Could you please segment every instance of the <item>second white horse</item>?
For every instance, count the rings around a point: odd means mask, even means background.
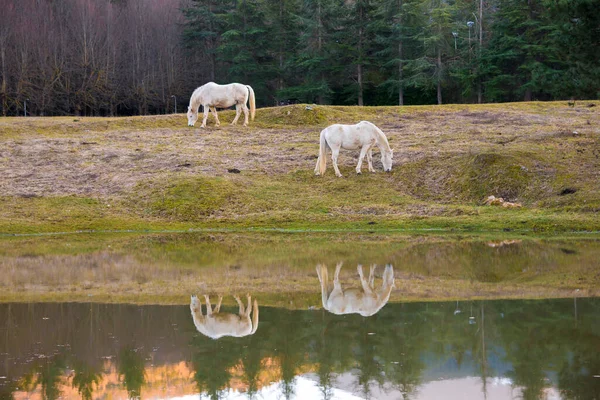
[[[392,168],[393,151],[390,147],[386,136],[379,128],[370,122],[366,121],[362,121],[354,125],[350,125],[334,124],[322,130],[320,136],[320,147],[318,159],[314,171],[316,175],[323,175],[326,168],[326,162],[327,148],[331,149],[333,166],[337,177],[342,177],[337,164],[338,155],[341,148],[349,150],[361,149],[356,171],[357,175],[361,173],[361,168],[364,157],[367,156],[368,168],[370,172],[374,172],[372,164],[372,148],[376,145],[379,147],[384,171],[390,172]]]
[[[244,114],[244,126],[248,126],[248,111],[250,111],[251,119],[254,120],[256,108],[255,103],[255,94],[251,86],[237,83],[222,85],[217,84],[212,81],[195,89],[190,99],[187,115],[189,126],[194,126],[198,118],[198,109],[201,104],[204,109],[204,113],[201,127],[206,127],[207,120],[209,111],[212,111],[215,119],[215,125],[219,127],[220,123],[217,114],[217,108],[226,108],[236,105],[236,115],[231,124],[235,126],[243,110]],[[245,104],[249,101],[250,109]]]

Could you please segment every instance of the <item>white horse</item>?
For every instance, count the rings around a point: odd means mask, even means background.
[[[254,334],[258,327],[258,323],[259,311],[256,299],[254,301],[254,308],[252,306],[250,294],[247,295],[248,305],[249,306],[245,307],[238,296],[234,296],[239,306],[239,314],[225,313],[220,313],[220,308],[222,300],[221,295],[214,310],[212,309],[208,295],[204,295],[206,302],[207,312],[205,316],[202,312],[202,306],[199,300],[195,295],[191,296],[190,309],[195,326],[200,333],[213,339],[218,339],[224,336],[242,337]],[[253,309],[252,320],[249,317]]]
[[[194,126],[198,118],[198,109],[201,104],[205,110],[201,127],[206,127],[209,110],[212,111],[215,118],[216,126],[220,125],[216,108],[226,108],[236,105],[236,116],[230,125],[236,125],[242,110],[244,113],[244,126],[248,126],[248,108],[246,104],[249,100],[251,119],[254,120],[256,108],[254,91],[250,86],[237,83],[222,85],[211,82],[206,84],[197,88],[191,96],[187,114],[189,126]]]
[[[392,165],[393,152],[384,133],[376,126],[370,122],[366,121],[362,121],[354,125],[333,124],[320,132],[320,146],[319,155],[314,172],[316,176],[324,174],[326,167],[326,156],[327,148],[331,149],[333,165],[337,177],[342,177],[337,165],[337,161],[340,148],[351,150],[361,149],[357,167],[355,173],[360,174],[363,160],[366,154],[368,163],[368,168],[370,172],[375,172],[372,165],[372,148],[375,144],[379,147],[384,171],[388,172],[391,171]]]
[[[370,272],[368,281],[364,278],[361,264],[357,267],[360,278],[362,289],[358,288],[342,289],[339,279],[339,273],[343,264],[339,262],[336,267],[333,283],[334,285],[333,290],[329,290],[328,273],[326,265],[318,265],[316,269],[321,286],[322,300],[323,307],[333,314],[340,315],[356,313],[366,317],[371,316],[378,312],[388,302],[394,283],[394,278],[393,267],[387,264],[383,275],[383,282],[382,286],[379,290],[375,290],[374,285],[374,274],[376,266],[372,265],[370,268]]]

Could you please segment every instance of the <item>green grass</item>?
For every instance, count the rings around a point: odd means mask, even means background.
[[[373,231],[428,230],[487,232],[509,231],[528,232],[600,232],[600,188],[598,184],[600,165],[600,135],[593,127],[600,123],[600,112],[583,105],[575,110],[560,102],[548,103],[387,107],[292,106],[258,109],[256,120],[247,128],[226,126],[233,117],[233,111],[221,112],[222,126],[203,129],[187,128],[184,115],[116,118],[0,118],[5,155],[0,160],[0,185],[6,188],[0,200],[0,234],[44,232],[209,229],[260,229]],[[363,172],[359,177],[353,172],[357,152],[343,152],[341,161],[342,179],[334,177],[330,163],[324,177],[313,176],[319,129],[335,122],[353,123],[363,119],[371,120],[383,129],[395,150],[395,164],[391,174]],[[522,203],[524,208],[511,210],[482,205],[489,194]],[[53,170],[56,186],[49,177],[35,174]],[[79,177],[83,172],[92,177],[86,180]],[[234,166],[240,174],[226,172]]]

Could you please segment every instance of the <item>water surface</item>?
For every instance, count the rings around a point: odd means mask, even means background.
[[[373,316],[335,315],[323,309],[293,310],[261,306],[259,297],[260,317],[256,333],[242,337],[223,337],[215,341],[199,333],[192,320],[189,305],[167,306],[141,306],[120,304],[68,303],[0,304],[0,398],[30,399],[121,398],[171,398],[356,399],[362,398],[385,399],[598,399],[600,389],[600,298],[409,303],[389,303]],[[222,306],[221,312],[238,313],[238,307]]]
[[[333,270],[338,262],[344,262],[340,279],[347,284],[357,284],[357,265],[378,265],[377,279],[381,279],[384,265],[394,265],[396,285],[391,295],[392,301],[433,299],[498,298],[600,296],[600,238],[558,238],[500,237],[371,234],[265,234],[183,233],[176,234],[65,235],[61,236],[6,238],[0,239],[0,301],[79,301],[165,303],[184,303],[193,294],[215,293],[260,294],[264,304],[298,307],[318,303],[319,284],[316,267],[321,264]]]

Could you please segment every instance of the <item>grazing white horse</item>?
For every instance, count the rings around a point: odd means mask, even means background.
[[[391,171],[392,165],[393,152],[384,133],[376,126],[370,122],[366,121],[362,121],[354,125],[333,124],[320,132],[320,146],[319,155],[314,172],[317,175],[323,175],[326,168],[326,160],[327,148],[331,149],[333,165],[337,177],[342,177],[337,164],[338,155],[341,148],[349,150],[361,149],[356,171],[357,175],[361,173],[361,168],[364,157],[367,156],[368,168],[370,172],[375,172],[372,165],[372,149],[375,144],[379,147],[384,171],[388,172]]]
[[[236,116],[230,125],[236,125],[242,110],[244,113],[244,126],[248,126],[248,108],[246,104],[249,100],[251,119],[254,120],[256,110],[254,90],[249,86],[237,83],[233,83],[225,85],[220,85],[213,82],[210,82],[195,89],[190,99],[187,115],[189,126],[194,126],[198,118],[198,109],[201,104],[205,110],[201,127],[206,127],[209,110],[213,112],[216,127],[220,125],[216,108],[226,108],[236,105]]]
[[[333,283],[334,285],[333,290],[329,290],[328,273],[326,265],[318,265],[316,269],[321,286],[322,298],[322,303],[324,308],[333,314],[340,315],[356,313],[366,317],[371,316],[378,312],[388,302],[394,283],[394,278],[393,267],[387,264],[383,275],[383,282],[382,286],[379,290],[375,290],[374,285],[374,274],[376,266],[372,264],[370,271],[368,282],[363,275],[362,266],[358,265],[357,269],[360,277],[362,288],[351,288],[343,291],[338,277],[343,263],[339,262],[336,267]]]
[[[195,295],[191,296],[190,309],[195,326],[200,333],[213,339],[218,339],[224,336],[242,337],[254,334],[258,327],[258,323],[259,311],[256,299],[254,301],[254,308],[252,306],[250,294],[247,295],[248,305],[246,309],[238,296],[234,296],[239,306],[239,314],[225,313],[220,313],[220,308],[222,300],[221,295],[214,310],[212,309],[208,295],[204,295],[206,302],[207,312],[205,316],[202,312],[202,306],[199,300]],[[249,317],[253,309],[252,320]]]

